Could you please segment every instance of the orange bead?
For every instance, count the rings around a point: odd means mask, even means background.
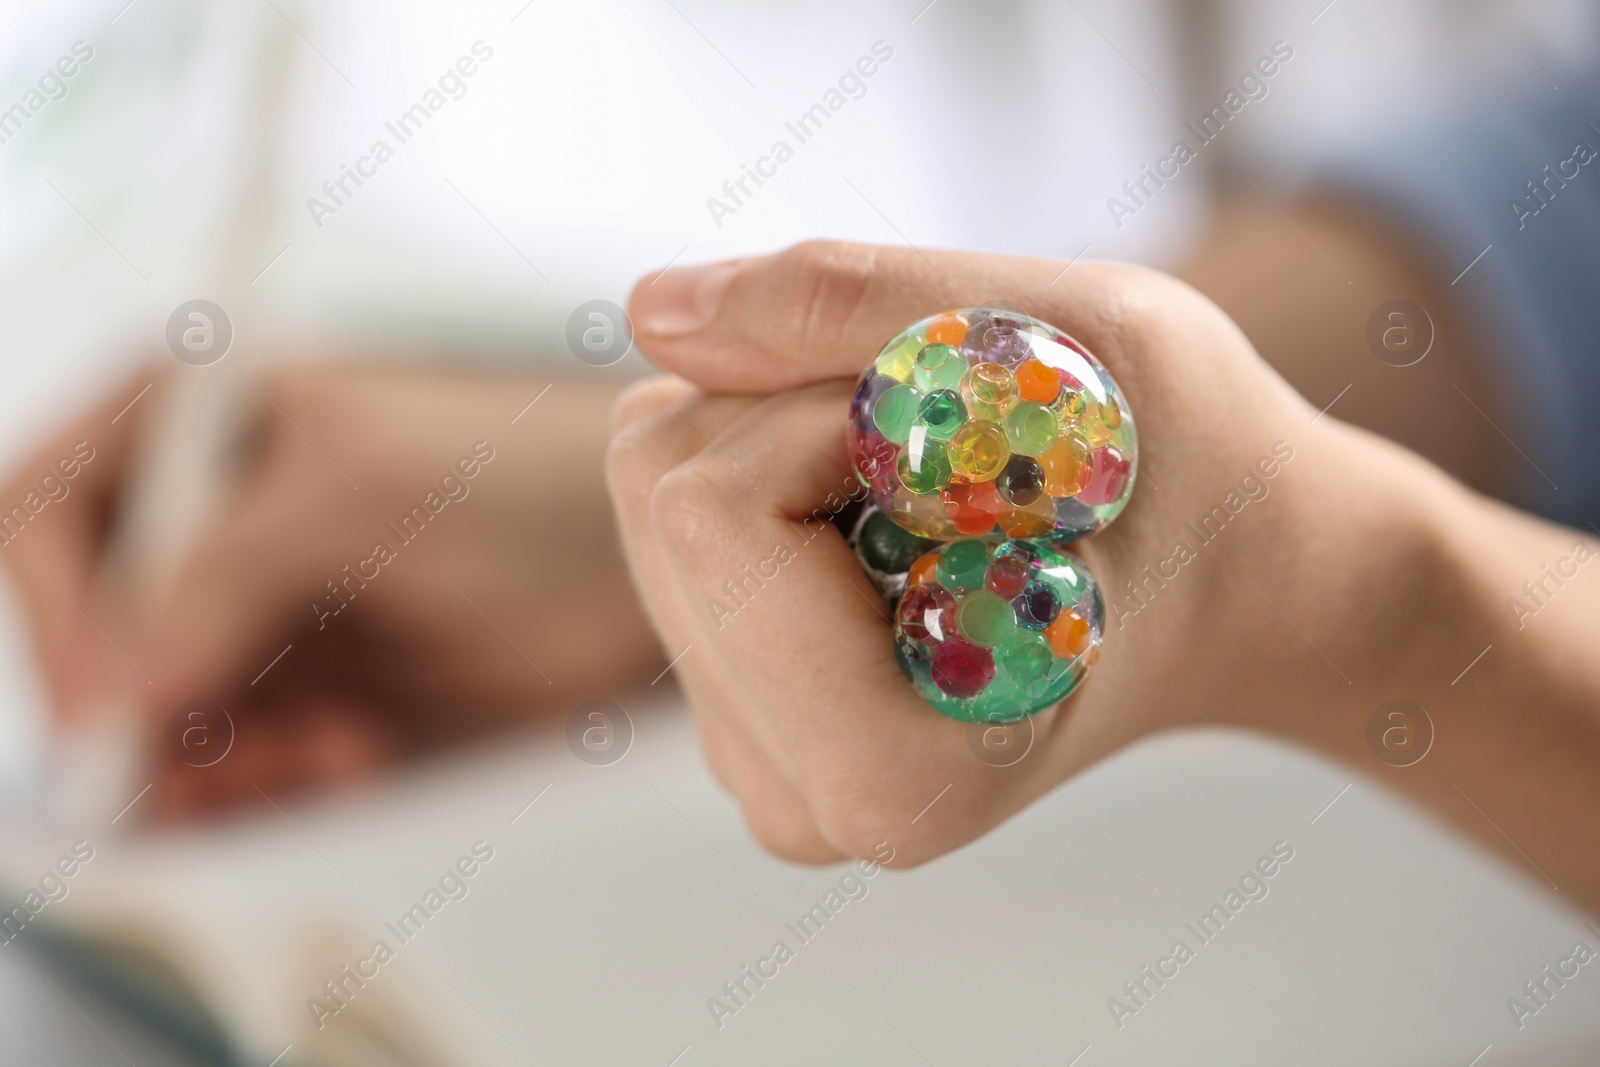
[[[1025,399],[1043,404],[1050,404],[1060,393],[1062,383],[1058,372],[1036,359],[1029,359],[1020,364],[1014,372],[1021,396]]]
[[[948,515],[958,532],[968,535],[986,534],[994,528],[997,517],[1008,505],[999,495],[993,481],[974,483],[953,483],[943,491],[943,499]]]
[[[935,573],[939,553],[937,549],[925,554],[917,559],[912,565],[908,573],[908,587],[920,585],[931,584],[935,581]]]
[[[1093,471],[1091,452],[1083,439],[1074,434],[1069,433],[1061,436],[1051,448],[1036,458],[1044,473],[1046,493],[1052,497],[1069,497],[1075,495],[1087,486]]]
[[[946,313],[937,316],[929,322],[925,335],[930,343],[941,343],[958,349],[964,340],[968,331],[968,325],[962,317],[954,313]]]
[[[1047,638],[1056,656],[1062,659],[1072,660],[1082,656],[1089,647],[1090,627],[1087,620],[1075,611],[1070,610],[1061,613],[1045,632]]]

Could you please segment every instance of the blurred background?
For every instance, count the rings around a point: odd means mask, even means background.
[[[508,375],[507,418],[549,381],[604,391],[648,369],[637,351],[603,369],[578,358],[567,338],[575,309],[593,299],[623,303],[633,282],[666,266],[775,249],[812,236],[1192,268],[1241,209],[1272,221],[1336,168],[1407,144],[1375,139],[1415,115],[1472,127],[1475,101],[1570,100],[1600,49],[1600,5],[1578,0],[1123,0],[714,3],[701,0],[373,2],[112,0],[0,5],[0,110],[22,101],[27,116],[0,131],[0,465],[9,471],[147,364],[168,373],[167,320],[186,300],[216,300],[253,364],[360,356]],[[1577,940],[1600,937],[1541,884],[1480,855],[1364,779],[1248,738],[1170,737],[1095,769],[984,841],[914,873],[877,879],[737,1014],[718,1022],[706,1004],[833,886],[840,872],[789,867],[761,855],[707,775],[667,683],[580,686],[631,724],[616,762],[585,762],[566,730],[576,698],[545,709],[512,743],[408,767],[364,792],[250,806],[222,822],[140,831],[136,818],[51,820],[37,799],[55,788],[48,693],[15,596],[0,649],[0,772],[9,802],[2,874],[15,898],[79,838],[97,850],[43,924],[0,947],[4,1063],[1053,1063],[1582,1063],[1600,1039],[1600,979],[1581,980],[1519,1028],[1505,1002]],[[1277,841],[1297,850],[1264,901],[1120,1028],[1105,1005]],[[496,851],[472,887],[323,1027],[307,1004],[478,840]],[[1268,54],[1283,62],[1220,136],[1151,196],[1127,191]],[[879,61],[827,123],[800,144],[792,124],[869,54]],[[58,96],[33,109],[25,96],[63,55],[81,60]],[[1352,374],[1283,370],[1321,408]],[[431,91],[445,101],[403,144],[391,125]],[[735,185],[782,138],[796,149],[762,184]],[[1529,178],[1564,156],[1576,127],[1518,165]],[[358,183],[335,184],[383,139],[394,150]],[[1362,291],[1353,321],[1403,293]],[[1471,254],[1438,266],[1442,289]],[[1349,358],[1373,362],[1358,332]],[[1493,489],[1488,471],[1457,471]]]

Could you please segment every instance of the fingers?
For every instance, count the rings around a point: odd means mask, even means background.
[[[94,628],[116,634],[118,627],[94,591],[102,567],[106,519],[126,471],[129,446],[146,405],[133,405],[156,376],[148,367],[142,370],[18,466],[0,492],[0,560],[10,571],[27,605],[46,676],[59,708],[68,713],[99,690],[145,683]],[[117,644],[127,646],[126,638],[118,632]]]
[[[772,740],[737,713],[731,698],[737,690],[722,661],[693,647],[704,640],[694,604],[688,600],[658,535],[652,511],[657,488],[664,476],[702,451],[716,454],[711,440],[757,402],[749,397],[705,397],[679,379],[657,378],[638,383],[622,394],[613,410],[614,441],[608,454],[607,475],[629,565],[653,623],[669,646],[667,655],[681,655],[674,670],[695,717],[708,759],[719,779],[738,797],[753,835],[772,852],[796,862],[830,862],[843,857],[818,835],[810,810],[773,754]]]
[[[400,537],[390,529],[422,495],[418,489],[452,466],[451,447],[459,449],[482,430],[476,394],[451,382],[422,386],[405,373],[373,374],[352,368],[312,369],[288,366],[263,382],[241,462],[229,487],[230,498],[196,539],[151,626],[158,706],[199,696],[213,697],[256,676],[284,646],[277,639],[286,631],[320,631],[396,552]],[[390,590],[405,579],[388,579],[378,590]],[[456,596],[441,580],[439,599]],[[438,539],[432,533],[421,551]]]
[[[850,855],[866,855],[895,828],[900,829],[971,760],[961,728],[929,712],[896,668],[887,611],[827,516],[843,507],[853,483],[839,430],[849,386],[831,383],[772,398],[730,426],[717,440],[717,450],[703,450],[660,482],[652,500],[656,528],[689,599],[700,607],[702,639],[738,683],[738,713],[770,731],[828,843]],[[953,822],[941,825],[941,834],[957,829]]]
[[[323,583],[339,578],[342,566],[360,555],[362,529],[346,529],[346,520],[330,511],[317,489],[291,477],[273,477],[256,486],[239,511],[211,527],[184,566],[153,630],[153,647],[162,650],[163,661],[156,664],[157,705],[212,694],[237,683],[247,657],[260,653],[286,625],[316,623],[313,604],[332,597]],[[318,536],[306,536],[308,516],[323,516]]]
[[[672,269],[632,291],[630,313],[641,348],[660,366],[710,390],[771,392],[835,377],[855,377],[890,336],[909,323],[942,310],[1007,300],[1075,335],[1104,356],[1114,345],[1121,323],[1147,310],[1142,303],[1130,303],[1131,294],[1151,292],[1150,285],[1128,286],[1126,277],[1156,278],[1151,272],[1116,265],[1076,264],[1064,275],[1065,264],[1055,261],[817,241],[804,243],[777,254],[726,263]],[[1171,283],[1157,286],[1181,293],[1185,287]]]
[[[181,759],[164,745],[152,747],[153,785],[146,815],[159,820],[193,817],[228,808],[259,804],[263,794],[275,800],[297,792],[333,789],[363,781],[399,757],[392,733],[378,709],[359,699],[331,692],[319,692],[247,706],[236,705],[228,710],[234,733],[215,763],[196,765]]]
[[[962,725],[942,719],[921,703],[894,665],[890,624],[881,603],[828,518],[859,492],[845,457],[841,426],[850,391],[847,383],[831,382],[751,403],[728,404],[698,397],[680,406],[703,429],[718,424],[709,445],[693,441],[675,410],[661,409],[627,424],[614,444],[610,475],[629,552],[652,612],[670,649],[691,648],[678,668],[714,759],[726,763],[724,778],[739,796],[753,830],[769,848],[793,856],[777,843],[798,827],[828,855],[873,856],[886,840],[908,862],[928,858],[984,832],[1025,802],[1032,767],[997,782],[993,768],[973,758]],[[936,819],[917,820],[923,809],[948,789],[961,796]]]
[[[636,534],[651,526],[650,497],[661,477],[708,445],[711,438],[757,402],[749,397],[706,397],[683,381],[667,378],[650,378],[633,386],[619,398],[612,417],[616,431],[608,451],[606,475],[623,532],[624,552],[637,585],[646,592],[646,608],[659,633],[675,632],[695,627],[690,607],[670,579],[658,540]]]

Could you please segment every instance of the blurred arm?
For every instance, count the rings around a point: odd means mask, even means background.
[[[1468,486],[1512,500],[1517,477],[1538,477],[1467,398],[1488,409],[1496,375],[1485,363],[1484,334],[1450,286],[1385,222],[1348,204],[1327,201],[1299,204],[1273,199],[1287,213],[1282,215],[1253,192],[1223,206],[1211,235],[1178,273],[1233,317],[1266,361],[1319,410],[1389,438],[1425,457]],[[1381,305],[1402,298],[1422,306],[1432,323],[1434,342],[1421,362],[1401,368],[1382,361],[1367,345],[1368,322]],[[1519,417],[1498,412],[1496,420],[1516,439]]]

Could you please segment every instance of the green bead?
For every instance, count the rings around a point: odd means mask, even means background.
[[[1048,450],[1055,442],[1059,433],[1059,425],[1056,417],[1046,406],[1030,401],[1025,401],[1018,404],[1006,418],[1005,427],[1007,438],[1013,453],[1028,456],[1036,456]]]
[[[1029,698],[1025,691],[1013,684],[1002,675],[997,675],[984,692],[972,702],[967,721],[990,724],[1015,722],[1027,716],[1021,709],[1026,708]]]
[[[949,481],[952,472],[945,442],[928,439],[924,433],[920,432],[915,435],[917,439],[909,442],[898,458],[896,470],[901,483],[910,492],[917,495],[927,495],[939,492]]]
[[[886,440],[899,445],[906,444],[920,404],[920,395],[916,389],[903,384],[893,386],[882,392],[873,405],[873,420],[876,427]]]
[[[953,592],[968,589],[982,589],[989,561],[989,546],[981,540],[963,540],[949,544],[941,551],[936,567],[936,577],[940,583]]]
[[[925,691],[934,689],[928,659],[901,639],[895,642],[895,654],[897,662],[902,672],[907,679]]]
[[[986,590],[979,589],[966,595],[961,601],[957,611],[957,623],[962,635],[973,644],[983,648],[995,648],[1005,643],[1016,629],[1015,613],[1008,601]]]
[[[1017,630],[999,651],[996,658],[1000,670],[1024,691],[1046,677],[1055,659],[1047,640],[1043,636],[1024,630]]]
[[[1083,575],[1071,562],[1042,567],[1038,573],[1040,580],[1055,593],[1058,601],[1065,607],[1070,606],[1078,600],[1084,589]]]
[[[917,414],[917,422],[927,427],[928,436],[936,440],[947,441],[957,432],[966,420],[966,409],[958,395],[950,390],[939,390],[928,395],[922,399]]]
[[[957,390],[966,370],[966,360],[954,349],[947,345],[935,343],[925,346],[917,355],[913,372],[913,381],[917,388],[926,394],[940,390]]]
[[[1080,661],[1056,660],[1050,666],[1047,676],[1034,684],[1030,690],[1045,707],[1064,699],[1074,691],[1087,672],[1087,668]]]
[[[858,541],[858,551],[862,560],[869,566],[884,573],[897,574],[908,571],[915,560],[931,549],[934,543],[905,530],[881,511],[871,514],[863,525]]]

